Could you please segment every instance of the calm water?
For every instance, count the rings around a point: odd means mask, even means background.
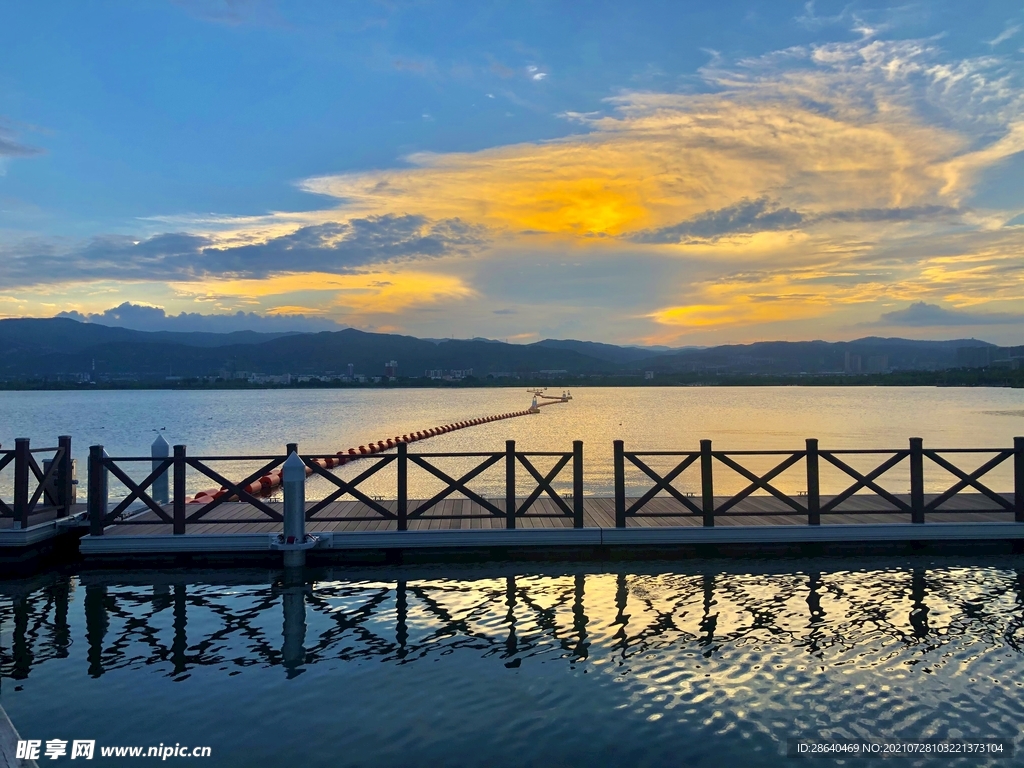
[[[578,388],[571,403],[546,407],[541,414],[482,425],[416,443],[414,451],[457,451],[504,450],[505,439],[515,439],[520,450],[571,450],[572,439],[584,440],[586,494],[608,496],[612,491],[612,440],[622,438],[631,450],[696,450],[700,438],[711,438],[720,449],[800,449],[805,438],[818,437],[822,448],[905,448],[909,436],[920,436],[931,447],[1009,447],[1014,435],[1024,434],[1024,390],[976,388],[835,388],[790,387],[710,388]],[[72,434],[82,477],[89,444],[103,444],[111,456],[146,455],[158,430],[171,444],[184,443],[192,455],[282,453],[284,444],[295,440],[304,451],[330,453],[400,434],[478,416],[524,409],[531,399],[524,389],[431,390],[341,390],[0,392],[0,444],[11,447],[15,437],[29,436],[35,445],[54,445],[58,434]],[[503,469],[500,464],[474,482],[476,490],[495,495],[503,494]],[[394,476],[386,472],[363,487],[368,492],[394,498]],[[437,489],[425,472],[410,475],[410,494],[423,497]],[[801,465],[780,476],[778,486],[795,492],[804,486]],[[837,491],[849,484],[845,478],[824,468],[822,492]],[[907,492],[906,468],[889,473],[882,482],[897,492]],[[747,482],[724,471],[716,477],[716,489],[737,490]],[[926,476],[930,489],[947,488],[953,478],[929,467]],[[1008,464],[990,476],[998,489],[1013,488]],[[259,465],[250,464],[221,465],[217,469],[238,478]],[[12,474],[7,470],[0,474],[0,497],[10,498]],[[189,493],[211,486],[209,480],[192,473],[189,477]],[[696,487],[696,465],[677,484]],[[862,470],[881,462],[867,457],[850,462]],[[306,493],[313,499],[328,486],[314,481]],[[768,469],[768,459],[750,459],[751,469]],[[469,462],[449,461],[452,471],[470,468]],[[355,475],[357,464],[339,470],[345,477]],[[638,487],[643,478],[637,473],[628,479]],[[569,490],[567,473],[561,487]]]
[[[82,574],[0,584],[0,700],[25,738],[95,739],[99,745],[207,744],[214,751],[209,766],[769,766],[789,764],[783,754],[787,737],[916,739],[1003,738],[1024,749],[1024,565],[1020,559],[931,560],[792,560],[768,562],[553,567],[543,572],[517,565],[310,571],[306,583],[287,584],[277,572]],[[1020,759],[907,759],[901,765],[1020,765]],[[809,765],[836,765],[834,760],[807,760]]]

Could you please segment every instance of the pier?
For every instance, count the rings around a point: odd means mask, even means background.
[[[868,551],[874,549],[980,546],[1019,549],[1024,541],[1024,438],[1015,438],[1012,448],[930,449],[913,437],[906,448],[885,450],[825,450],[813,438],[797,451],[718,451],[705,439],[697,451],[631,451],[620,440],[614,443],[614,494],[610,497],[588,496],[584,486],[582,441],[563,452],[521,451],[512,440],[500,452],[412,452],[401,442],[394,451],[360,458],[358,475],[346,481],[327,469],[329,456],[301,454],[293,443],[283,455],[192,457],[179,445],[171,457],[108,457],[98,445],[90,453],[88,518],[89,532],[80,542],[81,557],[99,562],[158,558],[243,560],[250,558],[290,562],[321,561],[389,562],[450,557],[530,557],[553,558],[628,557],[803,551]],[[284,501],[270,501],[247,491],[255,477],[277,467],[284,467]],[[201,474],[226,488],[220,499],[193,501],[185,494],[186,472]],[[504,470],[504,495],[497,498],[473,491],[472,482],[492,467]],[[409,473],[414,470],[427,473],[444,487],[428,499],[409,498]],[[394,473],[394,497],[376,499],[359,487],[389,467]],[[843,492],[825,495],[819,491],[821,471],[827,465],[850,481]],[[324,479],[331,489],[321,500],[305,501],[303,487],[307,472]],[[130,491],[126,498],[108,508],[103,478],[109,472]],[[1012,468],[1013,488],[992,489],[985,476],[1004,463]],[[909,493],[896,493],[883,487],[884,476],[895,468],[909,474]],[[792,494],[779,490],[777,478],[793,468],[801,472],[803,490]],[[234,462],[262,465],[237,483],[227,479],[223,467]],[[955,481],[940,492],[925,492],[927,472],[938,470]],[[726,471],[747,485],[727,496],[714,491]],[[456,478],[438,464],[452,458],[474,465]],[[684,471],[699,471],[699,490],[686,492],[679,487]],[[172,490],[168,501],[149,491],[170,475]],[[972,471],[962,470],[956,462],[972,456],[983,463]],[[748,469],[751,458],[775,464],[765,473]],[[646,479],[645,488],[627,480],[627,468]],[[150,470],[143,480],[128,468],[143,463]],[[873,469],[856,470],[855,459],[870,459]],[[289,465],[295,479],[289,489]]]

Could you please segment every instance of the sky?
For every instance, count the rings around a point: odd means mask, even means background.
[[[674,346],[875,336],[981,338],[1000,344],[1024,344],[1024,6],[1021,2],[880,4],[825,2],[333,2],[257,0],[4,3],[0,28],[0,317],[60,315],[150,329],[330,330],[345,327],[434,338],[486,337],[524,343],[550,338]]]

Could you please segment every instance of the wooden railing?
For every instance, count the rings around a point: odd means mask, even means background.
[[[395,453],[353,458],[366,467],[352,479],[342,479],[323,466],[325,459],[336,459],[336,454],[300,456],[308,468],[334,488],[322,499],[306,507],[307,522],[356,522],[394,520],[398,530],[407,530],[409,520],[426,519],[434,520],[502,518],[510,530],[522,518],[561,517],[572,519],[574,528],[583,528],[583,442],[575,441],[571,452],[517,452],[514,441],[507,441],[504,452],[410,453],[406,444],[400,442]],[[185,445],[175,445],[172,456],[165,458],[130,456],[107,457],[101,445],[90,447],[88,505],[91,535],[101,535],[108,525],[171,525],[174,534],[185,534],[189,525],[238,524],[238,519],[219,518],[210,514],[227,501],[245,501],[269,522],[282,523],[282,514],[247,489],[254,482],[282,464],[297,445],[289,444],[285,455],[249,456],[188,456]],[[392,463],[397,463],[395,512],[358,487]],[[502,507],[469,487],[470,482],[501,461],[505,463],[505,502]],[[227,492],[206,504],[186,504],[186,472],[189,468],[220,484]],[[445,484],[434,496],[410,509],[408,482],[410,464]],[[427,515],[445,499],[457,493],[481,506],[482,513]],[[211,463],[247,462],[250,466],[255,461],[267,463],[236,483],[211,467]],[[347,496],[362,503],[371,514],[339,517],[330,515],[333,503]],[[432,460],[478,458],[483,460],[456,479]],[[128,490],[128,495],[108,510],[106,480],[108,472]],[[574,488],[570,504],[555,491],[554,483],[571,463]],[[124,466],[141,463],[149,466],[151,472],[141,481],[134,481]],[[517,499],[517,468],[525,469],[530,479],[519,491],[529,491],[522,503]],[[554,502],[555,512],[535,511],[536,501],[545,494]],[[539,457],[554,457],[554,466],[543,474],[532,461]],[[138,501],[154,514],[123,517]],[[152,491],[170,473],[174,479],[169,492],[165,479],[162,493]]]
[[[46,512],[60,518],[69,516],[74,495],[71,444],[70,436],[60,436],[57,447],[31,448],[29,438],[17,438],[13,450],[0,450],[0,472],[12,464],[14,473],[13,498],[10,504],[0,500],[0,518],[12,518],[17,526],[27,529],[34,518]],[[51,453],[49,468],[45,470],[40,467],[35,455]]]
[[[1012,449],[924,449],[922,438],[911,438],[908,449],[882,450],[821,450],[816,439],[808,439],[804,451],[714,451],[710,440],[701,440],[699,451],[625,451],[623,441],[614,441],[615,527],[625,527],[628,517],[677,517],[684,514],[700,515],[705,527],[714,527],[716,517],[764,516],[770,512],[738,510],[739,503],[759,490],[779,500],[792,512],[806,517],[808,525],[820,525],[822,516],[846,514],[868,515],[906,513],[912,523],[924,523],[926,515],[972,512],[1011,512],[1017,522],[1024,522],[1024,438],[1016,437]],[[1014,491],[1012,500],[981,482],[981,478],[1012,458]],[[742,490],[724,499],[715,497],[715,464],[724,466],[749,482]],[[804,462],[806,473],[806,491],[797,497],[782,491],[771,482],[799,462]],[[854,481],[837,495],[822,496],[820,489],[820,468],[823,460]],[[925,459],[958,479],[955,483],[928,500],[925,491]],[[909,465],[910,488],[906,499],[882,487],[878,481],[886,473],[906,461]],[[625,472],[627,461],[654,482],[644,494],[627,505]],[[889,503],[889,509],[844,511],[842,504],[865,490]],[[963,509],[944,506],[969,487],[992,503],[991,507]],[[682,491],[673,483],[695,463],[700,469],[699,497]],[[966,454],[992,454],[991,458],[972,472],[962,470],[946,457]],[[758,474],[742,464],[743,457],[782,457],[768,472]],[[876,455],[885,457],[878,465],[863,473],[843,459],[855,455]],[[654,511],[645,509],[655,497],[665,492],[680,504],[682,511]],[[677,460],[668,471],[657,471],[650,466],[651,456]]]

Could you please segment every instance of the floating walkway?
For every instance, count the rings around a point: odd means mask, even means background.
[[[514,531],[474,500],[450,499],[438,507],[436,516],[409,520],[407,530],[398,531],[396,520],[378,516],[375,509],[359,502],[335,502],[321,512],[326,520],[309,519],[306,529],[315,543],[307,552],[313,562],[371,562],[389,559],[444,559],[469,555],[484,559],[496,557],[555,558],[622,556],[634,557],[708,554],[708,544],[720,555],[780,552],[806,545],[863,553],[896,545],[962,547],[967,543],[997,545],[1011,549],[1019,542],[1024,543],[1024,523],[1015,522],[1013,512],[992,512],[990,500],[982,494],[963,494],[957,506],[964,511],[942,516],[942,521],[914,524],[904,514],[883,511],[883,505],[869,496],[860,497],[844,506],[849,511],[833,516],[828,524],[808,525],[806,517],[796,515],[777,499],[761,496],[746,499],[737,510],[745,515],[724,517],[715,527],[705,527],[700,516],[682,512],[672,499],[660,498],[648,508],[659,516],[629,518],[626,528],[615,527],[614,498],[584,498],[584,525],[581,529],[550,500],[536,501],[533,515],[522,514]],[[110,525],[101,535],[84,537],[79,545],[84,559],[149,560],[154,556],[185,555],[231,560],[234,555],[263,556],[276,562],[281,525],[247,503],[222,503],[215,523],[191,525],[184,535],[178,535],[151,510],[134,520],[140,525]],[[377,503],[397,516],[397,500]],[[282,502],[267,504],[278,514],[284,513]],[[731,497],[715,497],[716,504],[724,505]],[[430,500],[409,500],[417,508]],[[504,500],[488,499],[489,504],[500,505]],[[307,512],[316,505],[309,501]]]
[[[255,558],[293,566],[311,561],[372,562],[414,559],[537,557],[556,559],[740,554],[806,551],[865,553],[872,550],[984,547],[1020,552],[1024,546],[1024,437],[1005,448],[927,449],[920,438],[911,438],[907,448],[878,450],[823,449],[811,438],[797,451],[719,451],[707,439],[691,451],[632,451],[613,441],[614,494],[609,498],[585,494],[583,441],[574,441],[570,451],[524,451],[508,440],[503,451],[413,453],[403,440],[387,451],[350,457],[346,473],[333,472],[335,455],[299,455],[297,445],[289,444],[287,455],[193,457],[179,444],[171,457],[109,457],[99,445],[90,448],[88,503],[84,513],[58,493],[53,521],[32,506],[43,491],[31,498],[32,524],[75,527],[87,520],[89,533],[76,543],[83,558],[123,566],[135,559],[168,557],[184,563],[193,558],[221,559],[229,564]],[[281,478],[283,502],[272,502],[252,490],[252,482],[274,469]],[[184,491],[206,478],[221,483],[224,493],[197,502]],[[820,470],[825,465],[849,485],[839,493],[821,494]],[[428,499],[409,497],[410,474],[441,489]],[[107,503],[106,475],[116,477],[129,493],[122,501]],[[986,486],[994,469],[1009,469],[1013,491]],[[236,483],[225,478],[234,461],[261,467]],[[315,475],[322,481],[323,499],[305,501],[306,477]],[[394,488],[390,499],[367,494],[364,484],[373,477],[377,489]],[[731,496],[715,492],[716,486],[737,487],[737,478],[747,484]],[[502,496],[494,498],[496,475],[503,475]],[[487,477],[487,495],[472,488]],[[908,487],[909,493],[895,493],[884,484]],[[32,525],[20,528],[20,536],[31,536]],[[23,482],[19,509],[26,509]],[[785,472],[787,490],[779,489]]]

